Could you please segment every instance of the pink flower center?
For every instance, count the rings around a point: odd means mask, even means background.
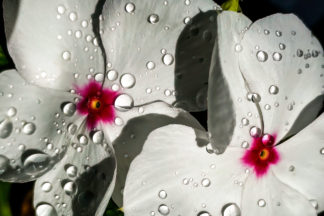
[[[261,177],[265,175],[268,171],[270,166],[275,164],[279,162],[280,158],[279,154],[274,145],[275,143],[275,136],[273,136],[269,134],[265,134],[261,137],[257,137],[253,138],[252,144],[250,148],[246,151],[241,159],[242,163],[247,166],[252,168],[254,171],[257,177]]]
[[[112,123],[115,118],[115,111],[114,102],[119,93],[106,88],[102,88],[98,82],[94,81],[90,81],[89,83],[82,87],[76,87],[76,91],[82,98],[77,104],[77,110],[80,115],[87,116],[86,122],[88,130],[91,130],[97,126],[99,122],[106,123]]]

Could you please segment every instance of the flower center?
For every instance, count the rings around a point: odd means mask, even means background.
[[[269,158],[270,152],[268,149],[265,148],[261,150],[259,154],[259,158],[262,160],[267,160]]]
[[[98,111],[101,107],[102,103],[101,102],[98,98],[90,98],[88,102],[88,108],[93,111]]]

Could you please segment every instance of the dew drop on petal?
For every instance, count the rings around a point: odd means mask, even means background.
[[[14,117],[17,113],[17,109],[14,107],[10,107],[7,112],[7,116],[10,117]]]
[[[272,84],[269,88],[269,93],[273,95],[274,95],[278,94],[279,90],[279,88],[277,86],[273,85]]]
[[[295,54],[299,57],[302,57],[303,55],[303,51],[301,49],[297,49],[297,53]]]
[[[127,94],[122,94],[120,95],[116,98],[116,99],[114,103],[115,108],[121,111],[126,111],[132,108],[134,104],[133,98]]]
[[[92,135],[92,139],[93,143],[98,144],[102,143],[104,138],[104,134],[103,132],[99,130],[100,131],[95,131]]]
[[[116,117],[114,122],[115,122],[116,125],[119,126],[123,125],[123,121],[120,117]]]
[[[9,137],[13,130],[13,123],[8,119],[6,118],[1,121],[0,122],[0,138],[4,139],[8,137]]]
[[[118,72],[114,70],[109,70],[107,74],[107,76],[108,80],[113,81],[117,79],[118,77]]]
[[[225,205],[224,205],[222,209],[222,216],[240,216],[241,214],[240,208],[234,203],[229,203]]]
[[[159,213],[163,215],[167,215],[171,212],[170,211],[169,207],[164,204],[161,204],[158,208]]]
[[[281,43],[279,45],[279,49],[284,50],[286,48],[285,44]]]
[[[156,14],[151,14],[150,16],[149,14],[148,21],[148,22],[152,24],[156,24],[159,20],[159,16]]]
[[[135,85],[136,81],[135,77],[131,74],[125,73],[127,74],[123,74],[120,79],[120,82],[123,88],[131,88]]]
[[[76,12],[71,12],[69,15],[69,19],[72,21],[76,21],[77,20],[77,16]]]
[[[76,109],[76,105],[73,103],[69,102],[63,105],[63,110],[62,108],[63,113],[67,116],[71,116],[75,113]]]
[[[66,60],[67,61],[71,59],[71,53],[68,51],[64,51],[62,54],[63,61],[64,60]]]
[[[320,150],[320,154],[323,155],[324,155],[324,148],[321,148]]]
[[[201,185],[204,187],[209,187],[211,183],[210,179],[206,178],[204,178],[203,180],[202,178]]]
[[[4,173],[5,173],[9,166],[9,162],[10,163],[8,158],[2,155],[0,155],[0,175]]]
[[[266,205],[266,201],[263,199],[259,199],[257,203],[258,206],[261,207],[265,207]]]
[[[149,63],[148,61],[146,65],[147,69],[152,70],[155,68],[155,63],[151,61],[149,61]]]
[[[74,178],[72,177],[76,177],[77,173],[77,167],[73,165],[68,165],[66,168],[66,173],[69,177]]]
[[[50,205],[45,203],[41,203],[43,204],[37,206],[36,209],[36,216],[57,216],[57,213],[53,206]]]
[[[65,183],[63,187],[64,192],[68,195],[73,195],[76,191],[77,188],[74,182],[70,181],[69,181]]]
[[[241,147],[245,149],[247,149],[249,147],[249,143],[247,141],[243,141],[241,144]]]
[[[130,2],[125,5],[125,10],[127,13],[131,13],[135,11],[135,4]]]
[[[167,197],[167,195],[166,191],[162,190],[161,191],[160,190],[158,194],[159,198],[164,199],[168,198]]]
[[[47,168],[48,163],[49,165],[50,158],[47,154],[34,150],[28,150],[24,152],[21,157],[22,158],[23,168],[25,169],[26,173],[35,174]]]
[[[236,44],[235,47],[235,51],[237,52],[241,52],[243,48],[241,44]]]
[[[276,36],[280,37],[281,35],[282,37],[282,32],[281,31],[277,31],[275,32]]]
[[[282,55],[280,53],[276,52],[274,52],[272,58],[273,56],[273,60],[276,61],[280,61],[282,59]]]
[[[77,125],[76,125],[72,123],[70,125],[69,123],[67,130],[68,128],[68,132],[72,135],[74,135],[77,129]]]
[[[251,101],[255,103],[259,103],[261,100],[261,98],[259,94],[255,93],[249,93],[247,94],[247,98],[250,102]]]
[[[44,182],[41,186],[42,191],[47,192],[51,191],[52,189],[52,184],[48,182]]]
[[[174,62],[174,58],[172,54],[166,53],[168,54],[165,54],[162,58],[163,63],[166,65],[170,65]]]
[[[255,126],[254,126],[250,128],[250,135],[253,137],[260,137],[261,135],[261,129]]]
[[[206,211],[202,211],[198,213],[197,216],[210,216],[212,215],[208,212]]]
[[[64,6],[60,5],[57,7],[57,12],[60,14],[64,14],[66,10]]]
[[[258,51],[256,54],[258,61],[263,62],[265,62],[268,58],[268,54],[266,52],[262,51]]]
[[[34,123],[30,122],[25,124],[24,125],[22,129],[22,132],[25,134],[30,135],[34,133],[36,129],[36,125]]]
[[[97,75],[96,73],[94,77],[97,82],[102,82],[104,79],[104,74],[100,73],[97,73]]]
[[[310,200],[309,201],[314,208],[314,209],[318,210],[318,204],[317,200],[312,199]]]
[[[80,135],[78,139],[80,144],[85,145],[89,144],[88,143],[88,139],[87,136],[83,135]]]
[[[185,23],[183,24],[188,24],[191,20],[191,18],[189,17],[185,17],[183,21]]]
[[[246,118],[242,118],[241,121],[241,123],[245,126],[249,125],[249,120]]]

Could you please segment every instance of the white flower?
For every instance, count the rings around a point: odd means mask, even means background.
[[[322,105],[323,79],[323,49],[317,40],[297,17],[293,15],[276,14],[257,21],[253,23],[242,14],[230,12],[222,12],[218,18],[218,42],[215,47],[214,58],[209,85],[209,128],[212,144],[204,145],[203,135],[204,131],[186,126],[171,125],[158,129],[150,134],[140,155],[132,162],[124,192],[124,208],[126,216],[149,215],[195,215],[199,216],[218,215],[243,215],[254,216],[293,215],[314,216],[324,210],[324,194],[321,189],[324,173],[324,146],[323,141],[324,115],[317,116]]]
[[[217,7],[212,1],[200,0],[183,1],[115,0],[99,1],[89,0],[75,1],[51,0],[17,1],[5,0],[4,5],[4,14],[9,52],[15,63],[17,70],[9,70],[0,74],[0,180],[12,182],[23,182],[36,180],[34,202],[37,215],[101,215],[104,211],[114,187],[116,176],[116,159],[120,163],[116,199],[120,199],[120,190],[123,186],[130,161],[138,154],[148,133],[155,128],[177,121],[191,125],[196,124],[195,120],[186,122],[187,113],[169,106],[176,105],[192,110],[204,109],[206,104],[206,85],[212,47],[216,33],[208,29],[215,24]]]

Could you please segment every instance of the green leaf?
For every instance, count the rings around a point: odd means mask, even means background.
[[[11,216],[11,214],[9,202],[9,198],[10,184],[8,183],[0,182],[0,215],[3,216]]]
[[[9,63],[5,55],[1,46],[0,47],[0,66],[3,66],[8,64]]]
[[[239,0],[228,0],[221,5],[221,6],[223,10],[238,12],[241,12],[242,11],[239,4]]]
[[[122,210],[112,201],[114,200],[110,200],[110,201],[107,207],[106,211],[105,216],[124,216],[124,214]]]

